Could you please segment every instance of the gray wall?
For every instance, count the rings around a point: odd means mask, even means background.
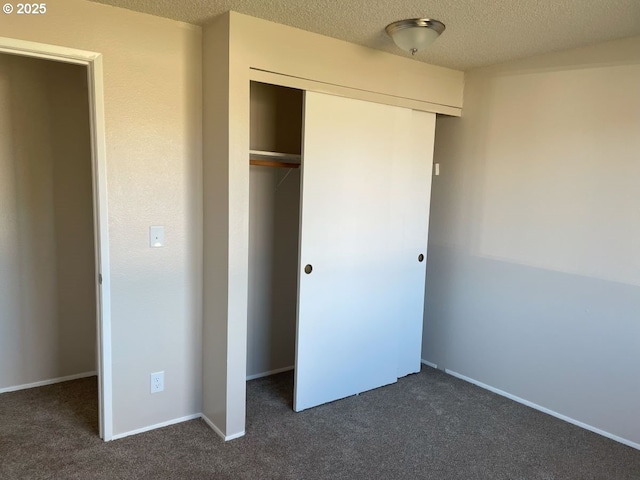
[[[441,175],[433,183],[423,348],[423,359],[637,444],[640,439],[640,207],[640,38],[633,38],[468,72],[466,79],[463,118],[439,118],[436,131],[435,161],[441,163]]]
[[[0,54],[0,306],[0,389],[96,370],[96,316],[91,161],[86,68],[82,67]]]

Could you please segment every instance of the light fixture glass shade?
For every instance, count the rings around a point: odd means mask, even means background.
[[[420,50],[425,48],[435,41],[438,37],[445,29],[445,25],[437,20],[427,19],[412,19],[408,20],[403,20],[389,24],[385,29],[398,47],[413,54]]]

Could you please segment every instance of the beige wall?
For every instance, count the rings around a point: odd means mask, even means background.
[[[227,378],[227,359],[229,352],[228,298],[230,294],[229,228],[232,221],[229,210],[230,187],[228,154],[231,131],[229,120],[229,34],[227,18],[223,16],[203,32],[203,91],[203,130],[206,134],[203,149],[203,181],[204,185],[203,206],[205,220],[203,227],[203,262],[204,266],[203,281],[205,294],[203,298],[203,381],[202,412],[205,418],[219,430],[219,434],[225,435],[227,420],[227,406],[230,396]]]
[[[62,371],[75,370],[81,372],[96,370],[96,317],[95,260],[92,177],[88,89],[86,68],[62,63],[49,62],[45,80],[49,86],[50,116],[50,130],[54,159],[53,167],[55,235],[57,274],[57,311],[60,348],[59,354]]]
[[[640,425],[636,407],[640,402],[640,364],[637,357],[640,350],[640,188],[640,88],[640,36],[472,71],[466,75],[464,115],[459,119],[439,117],[436,138],[435,161],[441,163],[441,176],[434,177],[423,356],[427,360],[639,445]]]
[[[79,0],[57,0],[43,16],[0,16],[0,31],[3,36],[103,53],[108,197],[111,270],[114,435],[201,412],[202,227],[201,140],[202,111],[201,32],[199,27]],[[148,245],[149,225],[165,225],[167,242],[164,248],[150,249]],[[150,396],[149,391],[149,373],[165,370],[165,392]]]
[[[310,32],[230,11],[232,57],[236,66],[255,69],[252,75],[261,72],[273,72],[281,75],[280,82],[296,81],[302,82],[290,86],[339,95],[451,115],[459,115],[462,104],[464,74],[460,71],[428,64]],[[312,81],[313,86],[307,86],[304,80]]]
[[[3,265],[0,271],[0,316],[1,336],[0,388],[12,386],[58,377],[58,344],[57,340],[55,235],[54,218],[52,205],[53,189],[51,138],[49,132],[48,103],[43,65],[30,62],[20,62],[3,55],[0,61],[0,150],[0,196],[1,260]]]
[[[14,387],[35,382],[95,371],[96,356],[93,222],[87,80],[86,68],[8,55],[0,55],[0,100],[2,116],[0,123],[1,176],[0,250],[4,265],[0,270],[0,289],[2,297],[0,313],[0,388]]]

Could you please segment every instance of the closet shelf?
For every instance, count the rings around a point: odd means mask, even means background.
[[[276,152],[254,150],[250,150],[250,165],[266,166],[270,167],[299,168],[301,163],[301,155]]]

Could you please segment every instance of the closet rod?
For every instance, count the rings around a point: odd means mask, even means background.
[[[301,164],[294,163],[275,161],[270,160],[254,159],[250,159],[250,165],[262,166],[269,167],[292,168],[299,168]]]

